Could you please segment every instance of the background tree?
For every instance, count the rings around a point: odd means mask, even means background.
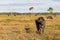
[[[49,7],[48,10],[52,15],[53,12],[53,8],[51,7]]]
[[[50,13],[51,15],[52,13],[56,18],[56,13],[53,14],[53,9],[52,7],[49,7],[48,10]]]
[[[30,7],[29,9],[30,13],[32,12],[34,11],[32,11],[34,7]],[[31,14],[30,15],[31,17]]]

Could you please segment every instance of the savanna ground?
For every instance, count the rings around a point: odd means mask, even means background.
[[[43,14],[23,14],[19,15],[15,15],[17,16],[12,15],[8,16],[9,15],[0,15],[0,40],[60,40],[60,15],[55,15],[57,16],[51,15],[53,18],[54,19],[49,19],[45,18],[48,16],[48,14],[44,15],[46,14],[41,15]],[[36,31],[35,19],[36,19],[41,16],[42,16],[44,17],[46,21],[45,31],[44,34],[37,34]],[[29,33],[26,33],[25,27],[26,28],[27,27],[31,28],[30,29]]]

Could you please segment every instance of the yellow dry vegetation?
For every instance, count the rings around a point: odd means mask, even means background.
[[[60,15],[56,15],[56,17],[52,15],[50,15],[54,18],[52,19],[47,19],[46,17],[49,15],[40,15],[34,16],[36,15],[31,15],[27,14],[29,15],[20,15],[12,16],[14,15],[9,16],[5,15],[0,15],[0,40],[60,40]],[[42,16],[44,17],[46,21],[45,31],[44,34],[37,34],[36,31],[35,19],[37,19],[38,17]],[[30,29],[29,33],[26,33],[25,27],[29,27]]]

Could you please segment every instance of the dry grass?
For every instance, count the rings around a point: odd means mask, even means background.
[[[36,15],[38,16],[32,15],[22,15],[12,16],[14,15],[10,16],[4,15],[0,15],[0,40],[60,40],[60,18],[59,20],[60,16],[60,15],[58,15],[55,17],[52,15],[54,19],[47,19],[46,16],[48,15]],[[41,17],[39,16],[43,16],[45,18],[46,22],[45,33],[43,34],[38,34],[36,33],[36,29],[35,22],[34,22],[36,18]],[[25,28],[26,26],[30,28],[30,29],[29,33],[26,33]]]

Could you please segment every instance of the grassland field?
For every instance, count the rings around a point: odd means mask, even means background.
[[[60,14],[55,16],[54,15],[50,15],[53,17],[53,19],[48,19],[45,17],[49,16],[49,14],[44,15],[46,14],[25,14],[17,15],[13,16],[15,15],[10,15],[10,16],[2,14],[1,16],[0,14],[0,40],[60,40]],[[39,17],[40,17],[43,16],[45,18],[46,22],[45,30],[44,34],[40,34],[40,35],[36,33],[36,29],[35,20],[36,19]],[[31,29],[29,33],[26,33],[25,28],[25,27],[29,27]]]

